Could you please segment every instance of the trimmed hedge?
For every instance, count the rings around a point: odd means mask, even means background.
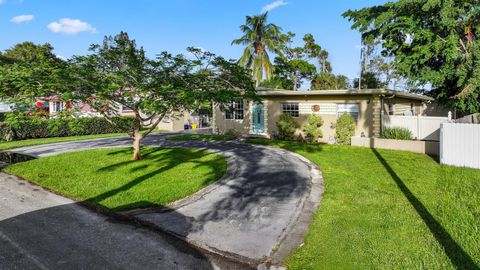
[[[6,122],[0,123],[0,141],[10,141],[37,138],[60,137],[88,135],[115,133],[124,133],[129,131],[132,127],[133,117],[113,117],[112,120],[117,125],[113,125],[104,118],[100,117],[93,118],[53,118],[47,119],[29,118],[18,123],[10,124]]]
[[[335,138],[338,144],[343,145],[350,145],[351,143],[351,137],[354,136],[355,132],[355,128],[356,126],[355,121],[351,115],[345,112],[338,119],[335,125],[336,127],[336,131]]]
[[[295,136],[295,132],[298,125],[290,113],[282,113],[279,118],[279,119],[276,123],[278,130],[278,136],[277,134],[278,139],[285,140],[293,140]]]

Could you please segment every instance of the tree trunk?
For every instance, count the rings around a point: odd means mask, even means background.
[[[296,76],[293,72],[291,76],[292,77],[293,85],[293,91],[297,91],[298,87],[297,86],[298,81]]]
[[[139,131],[135,131],[134,133],[133,142],[133,159],[136,160],[141,160],[142,158],[141,153],[140,144],[142,137],[142,136]]]
[[[133,159],[136,160],[141,160],[142,158],[141,154],[140,143],[143,138],[143,136],[140,131],[141,127],[141,123],[140,114],[137,112],[135,112],[135,116],[134,123],[132,138],[133,142]]]

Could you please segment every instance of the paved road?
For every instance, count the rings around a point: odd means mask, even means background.
[[[196,245],[211,251],[218,251],[249,262],[260,262],[267,258],[271,258],[279,247],[283,256],[300,244],[309,222],[311,213],[318,207],[321,191],[321,181],[313,181],[316,185],[312,186],[312,169],[306,161],[284,150],[274,149],[235,142],[187,142],[165,141],[164,136],[158,134],[145,139],[144,144],[167,147],[188,147],[203,148],[220,152],[228,158],[229,170],[225,177],[196,196],[172,205],[170,210],[160,209],[151,209],[127,213],[140,221],[177,235]],[[128,138],[111,138],[105,139],[54,144],[17,149],[16,152],[42,157],[65,152],[104,147],[117,147],[130,145]]]
[[[19,179],[15,177],[0,173],[0,269],[214,269],[218,267],[224,269],[236,268],[237,266],[210,256],[206,256],[182,241],[169,236],[160,234],[141,227],[121,222],[93,212],[68,199],[53,194]]]

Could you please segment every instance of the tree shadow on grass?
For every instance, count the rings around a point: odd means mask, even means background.
[[[394,180],[396,184],[419,215],[423,220],[437,241],[443,248],[450,261],[455,265],[457,269],[480,269],[480,268],[469,255],[452,237],[435,218],[415,195],[410,190],[396,173],[392,167],[388,163],[377,150],[372,148],[374,154]]]
[[[214,154],[203,150],[196,150],[165,148],[148,148],[143,151],[143,157],[148,159],[151,164],[140,163],[141,161],[128,160],[120,162],[98,169],[98,172],[109,172],[114,171],[123,167],[138,163],[140,164],[129,169],[130,172],[148,169],[151,166],[159,167],[158,168],[135,178],[128,182],[116,188],[107,191],[85,200],[87,202],[96,205],[102,206],[101,202],[107,199],[127,191],[144,182],[149,180],[157,175],[172,169],[181,164],[186,162],[195,164],[194,169],[202,167],[207,167],[211,168],[210,173],[203,177],[207,177],[202,184],[202,186],[206,185],[216,180],[219,176],[217,167],[218,163],[217,159],[206,161],[201,161],[200,158]],[[142,208],[159,205],[158,203],[142,200],[135,202],[129,202],[128,204],[106,209],[111,212],[122,210],[127,210],[137,208]],[[124,149],[118,151],[112,152],[113,155],[131,153],[131,149]]]

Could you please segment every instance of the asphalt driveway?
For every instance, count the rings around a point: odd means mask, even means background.
[[[94,212],[68,199],[51,193],[12,176],[0,173],[0,269],[185,269],[240,269],[244,267],[204,253],[197,250],[185,242],[165,234],[154,232],[143,227],[119,221]]]
[[[164,140],[164,134],[156,134],[144,140],[145,145],[164,147],[185,147],[202,148],[220,152],[228,159],[228,174],[217,182],[191,197],[171,205],[167,208],[163,207],[129,212],[124,214],[139,221],[181,238],[203,249],[253,264],[273,260],[280,263],[286,255],[300,244],[307,229],[312,214],[318,205],[323,188],[321,176],[314,166],[304,159],[287,151],[237,142],[204,142],[196,141],[184,142]],[[97,148],[130,146],[129,138],[109,138],[94,140],[52,144],[16,149],[16,152],[42,157],[65,152]]]

